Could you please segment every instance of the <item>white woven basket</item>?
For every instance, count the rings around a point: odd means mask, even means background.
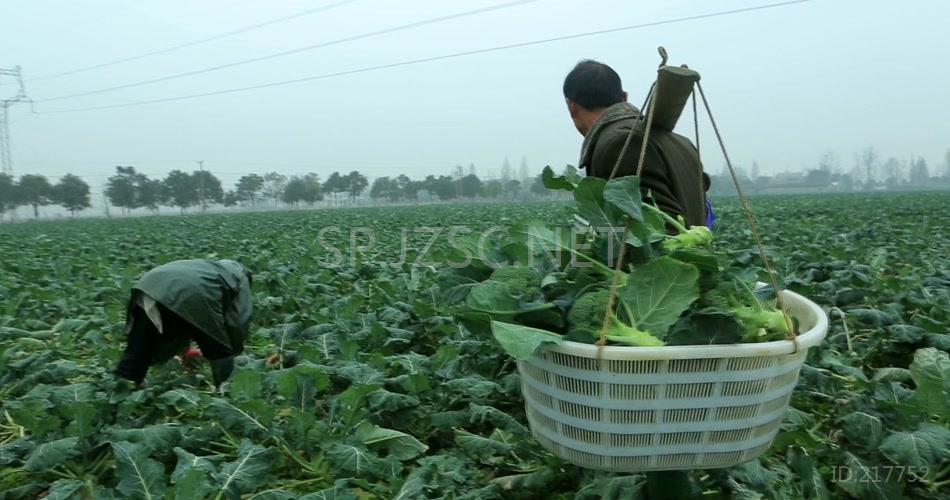
[[[777,433],[808,349],[820,343],[828,329],[828,317],[818,305],[793,292],[783,291],[782,299],[799,323],[798,352],[792,341],[746,344],[646,347],[598,346],[567,341],[541,350],[533,359],[518,362],[528,421],[535,438],[556,456],[582,467],[619,472],[729,467],[755,458],[767,450]]]

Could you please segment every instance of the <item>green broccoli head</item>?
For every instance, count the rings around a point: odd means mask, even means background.
[[[735,306],[730,310],[739,320],[743,328],[743,336],[746,342],[757,342],[773,340],[781,340],[790,332],[782,310],[769,310],[761,307]]]
[[[704,246],[708,246],[713,240],[713,233],[705,226],[692,226],[689,229],[674,236],[669,237],[663,241],[662,245],[666,250],[671,251],[679,249],[685,249]]]
[[[586,293],[577,298],[568,313],[568,325],[571,330],[588,332],[596,339],[600,338],[606,313],[610,292],[607,288]],[[621,321],[612,311],[608,320],[607,339],[613,342],[637,346],[654,346],[663,345],[662,341],[648,332],[640,330]]]
[[[576,298],[572,306],[568,312],[568,325],[573,330],[581,330],[599,334],[602,326],[609,297],[609,289],[599,289],[595,291],[588,292]]]
[[[505,284],[514,295],[520,294],[529,298],[534,296],[540,291],[542,278],[540,274],[534,268],[515,266],[497,267],[492,273],[488,280],[500,282]]]

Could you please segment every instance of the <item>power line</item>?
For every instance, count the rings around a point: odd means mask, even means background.
[[[109,105],[35,112],[46,114],[88,111],[110,109],[185,100],[293,84],[311,81],[418,64],[530,46],[538,45],[567,40],[613,33],[650,27],[742,13],[809,2],[813,0],[793,0],[783,2],[672,19],[580,33],[486,48],[384,64],[343,71],[249,86],[192,94]]]
[[[286,16],[258,23],[209,37],[169,47],[111,61],[27,80],[28,81],[38,81],[70,75],[132,61],[148,57],[167,53],[225,38],[268,26],[339,7],[360,0],[345,0],[310,9]]]
[[[45,102],[86,96],[146,85],[219,70],[262,61],[326,47],[405,30],[455,19],[507,8],[533,2],[539,0],[518,0],[500,4],[449,15],[436,17],[397,26],[346,37],[298,48],[283,51],[272,54],[215,66],[135,82],[96,90],[58,96],[39,100],[35,102]]]

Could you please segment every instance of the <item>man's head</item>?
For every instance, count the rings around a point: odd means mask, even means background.
[[[604,110],[614,104],[627,101],[627,93],[623,91],[620,77],[613,69],[602,63],[591,60],[582,60],[568,73],[563,85],[563,91],[571,117],[577,130],[585,136]]]

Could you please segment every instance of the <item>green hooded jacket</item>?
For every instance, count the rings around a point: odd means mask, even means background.
[[[645,201],[649,193],[660,209],[672,215],[682,215],[689,226],[705,224],[705,186],[698,151],[689,139],[677,134],[653,127],[650,132],[640,184]],[[579,166],[585,168],[587,175],[608,179],[613,170],[631,128],[637,127],[621,162],[615,177],[635,175],[643,137],[643,123],[639,118],[640,114],[636,107],[625,102],[608,107],[584,138]]]
[[[216,341],[232,356],[241,353],[249,335],[252,312],[251,289],[246,270],[241,264],[230,260],[215,260],[194,259],[174,261],[155,268],[147,272],[133,285],[133,289],[143,292]]]

